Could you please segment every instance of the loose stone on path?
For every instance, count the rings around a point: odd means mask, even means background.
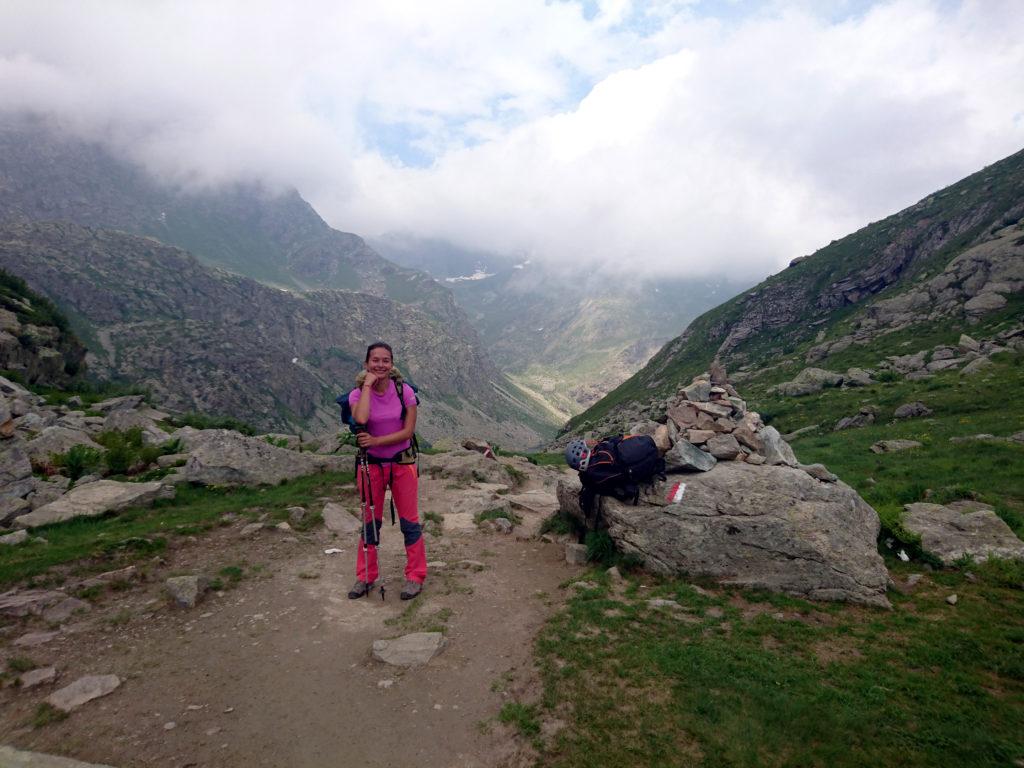
[[[18,679],[18,684],[21,689],[28,689],[43,684],[51,682],[56,678],[56,667],[47,667],[30,670],[21,674]]]
[[[194,608],[210,585],[210,579],[202,575],[186,575],[167,579],[165,583],[165,588],[177,605],[184,608]]]
[[[376,640],[373,644],[373,656],[378,660],[394,666],[408,667],[425,665],[446,645],[445,637],[439,632],[419,632],[410,634],[391,640]]]
[[[46,699],[46,703],[64,712],[70,712],[80,706],[96,698],[108,695],[121,685],[121,680],[115,675],[96,675],[82,677],[71,684],[53,693]]]
[[[98,764],[90,764],[67,758],[39,753],[18,750],[8,746],[0,746],[0,766],[7,768],[111,768],[111,766]]]
[[[325,526],[331,531],[340,535],[347,535],[358,532],[361,526],[359,520],[341,505],[333,502],[329,502],[323,508],[322,515]]]

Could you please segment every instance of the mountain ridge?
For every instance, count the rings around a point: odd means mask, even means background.
[[[121,232],[83,227],[69,223],[24,222],[0,227],[0,265],[70,310],[72,324],[87,322],[95,345],[89,365],[101,376],[144,384],[162,396],[168,407],[233,416],[270,430],[323,429],[338,423],[333,398],[350,387],[366,344],[379,336],[395,339],[398,361],[430,400],[430,408],[422,409],[420,430],[431,440],[463,429],[511,444],[533,444],[541,438],[516,420],[489,416],[514,407],[490,382],[503,378],[471,345],[447,334],[442,324],[420,311],[376,296],[346,291],[286,292],[225,271],[209,269],[184,250]]]
[[[959,253],[992,237],[1003,227],[1015,224],[1024,216],[1024,149],[922,199],[918,203],[833,242],[809,256],[792,260],[790,266],[735,298],[701,315],[680,335],[664,346],[640,371],[591,408],[568,421],[562,433],[614,423],[616,411],[623,412],[653,396],[655,401],[680,383],[705,369],[716,359],[733,371],[750,373],[782,359],[803,359],[811,347],[850,336],[862,329],[864,308],[896,295],[919,281],[939,274]],[[866,343],[863,332],[857,343]]]

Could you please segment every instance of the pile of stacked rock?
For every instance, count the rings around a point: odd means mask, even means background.
[[[680,388],[666,411],[663,423],[652,421],[635,423],[630,429],[630,433],[651,435],[666,458],[666,471],[673,472],[689,470],[709,471],[719,461],[737,461],[755,465],[761,464],[798,466],[792,450],[774,427],[766,426],[757,412],[747,410],[746,404],[726,379],[724,370],[715,366],[711,373],[698,375],[688,386]]]

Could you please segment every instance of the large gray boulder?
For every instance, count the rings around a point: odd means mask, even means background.
[[[830,371],[811,367],[803,370],[791,381],[780,384],[775,388],[778,393],[787,396],[800,396],[817,392],[827,387],[834,387],[842,383],[843,375]]]
[[[463,449],[459,449],[450,452],[420,456],[421,473],[432,477],[448,479],[467,484],[481,483],[500,484],[509,484],[512,478],[503,460],[497,461],[487,458],[481,453]],[[529,467],[524,467],[519,471],[530,472]]]
[[[1024,559],[1024,544],[1009,527],[991,508],[981,509],[964,513],[948,506],[926,503],[913,503],[905,506],[903,525],[907,530],[920,536],[922,549],[937,557],[946,565],[951,565],[967,555],[979,563],[991,557],[1010,559]]]
[[[276,485],[285,480],[326,471],[340,471],[350,468],[351,462],[344,457],[298,452],[274,446],[259,438],[245,436],[230,430],[197,430],[184,428],[175,432],[171,437],[181,439],[190,455],[181,473],[188,481],[206,485],[237,486]]]
[[[51,426],[46,428],[36,437],[26,444],[26,451],[31,462],[35,464],[48,464],[52,455],[65,453],[76,445],[83,445],[101,452],[105,450],[102,446],[92,440],[86,432],[61,426]]]
[[[16,518],[13,524],[19,528],[31,528],[79,517],[92,517],[137,506],[146,506],[169,492],[173,494],[173,489],[156,482],[138,483],[121,482],[110,480],[101,480],[81,486],[77,486],[57,500]]]
[[[125,432],[136,427],[142,430],[142,441],[148,445],[158,445],[170,440],[170,435],[159,428],[153,419],[136,410],[112,410],[103,420],[102,430]]]
[[[889,577],[875,543],[880,527],[878,514],[847,485],[820,481],[801,470],[783,466],[753,466],[740,462],[721,462],[707,473],[688,476],[681,502],[668,504],[664,482],[643,494],[637,506],[602,496],[600,518],[620,550],[640,557],[647,570],[669,575],[683,574],[713,578],[724,584],[776,591],[810,599],[844,601],[889,607],[885,592]],[[559,482],[558,493],[563,511],[582,520],[578,501],[579,481],[566,479]]]

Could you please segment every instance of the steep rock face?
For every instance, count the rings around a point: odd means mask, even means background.
[[[30,291],[21,279],[13,275],[0,272],[0,370],[13,372],[26,382],[43,386],[60,386],[84,369],[85,349],[70,330],[66,320],[47,299]]]
[[[0,228],[0,266],[22,276],[35,288],[69,309],[88,326],[96,359],[90,365],[100,374],[144,382],[172,409],[231,415],[270,430],[287,431],[336,423],[335,395],[350,388],[368,342],[378,338],[391,339],[396,346],[396,361],[421,388],[430,407],[421,410],[420,431],[429,439],[463,432],[480,434],[505,445],[534,445],[541,437],[524,423],[516,405],[498,392],[508,386],[499,372],[466,339],[451,335],[447,326],[418,308],[397,304],[379,296],[339,291],[321,291],[297,294],[271,288],[249,279],[204,267],[190,254],[149,239],[62,223],[16,223]]]

